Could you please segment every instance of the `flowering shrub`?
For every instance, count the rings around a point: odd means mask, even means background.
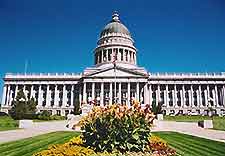
[[[154,118],[153,112],[152,114],[148,105],[145,109],[141,108],[138,102],[135,102],[131,108],[126,107],[128,106],[117,105],[113,105],[105,107],[94,107],[92,111],[86,117],[81,120],[81,129],[83,130],[82,134],[82,138],[84,141],[84,145],[92,147],[96,151],[109,151],[117,150],[121,152],[130,151],[145,151],[148,144],[148,138],[150,135],[150,128]]]
[[[83,141],[80,136],[81,135],[78,136],[71,139],[70,140],[69,142],[65,143],[66,144],[70,146],[75,145],[83,145]]]
[[[151,136],[149,139],[149,143],[150,149],[152,149],[154,151],[163,150],[167,148],[168,147],[167,142],[160,138],[161,137],[155,136]]]
[[[175,155],[176,153],[176,151],[169,147],[166,141],[165,141],[159,137],[157,136],[151,136],[149,139],[149,147],[153,152],[153,154],[164,155]]]
[[[88,148],[80,146],[74,145],[76,146],[68,146],[64,144],[62,145],[55,145],[51,146],[46,150],[44,150],[36,154],[33,155],[36,156],[83,156],[90,155],[94,153],[94,151]]]

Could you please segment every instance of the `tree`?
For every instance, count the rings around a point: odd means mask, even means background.
[[[36,112],[36,103],[34,98],[29,99],[31,100],[26,100],[26,98],[24,92],[22,90],[18,90],[20,91],[18,92],[15,100],[13,101],[11,111],[10,109],[9,113],[12,117],[13,118],[18,120],[26,118],[33,118],[33,114],[34,116]]]
[[[36,113],[36,109],[37,103],[33,97],[31,99],[27,101],[28,112],[26,113],[31,114],[35,114]]]
[[[156,101],[157,100],[153,100],[152,105],[151,111],[156,115],[159,114],[163,113],[162,112],[162,104],[160,101],[157,106]]]

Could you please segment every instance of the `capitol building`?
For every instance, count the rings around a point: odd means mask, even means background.
[[[23,90],[27,99],[34,98],[37,102],[37,109],[39,113],[44,110],[48,110],[53,114],[66,115],[76,108],[81,108],[85,105],[96,105],[103,106],[115,103],[131,106],[133,100],[139,101],[140,105],[151,104],[161,105],[164,113],[172,115],[181,114],[207,114],[210,108],[217,114],[221,114],[225,113],[225,73],[151,73],[144,68],[139,66],[137,62],[138,52],[134,44],[134,41],[128,29],[124,26],[119,18],[118,13],[114,13],[111,20],[104,28],[101,32],[95,49],[93,54],[94,66],[86,68],[81,74],[70,73],[26,74],[16,74],[8,73],[3,77],[4,82],[1,106],[1,111],[8,112],[12,105],[13,99],[14,101],[19,90]]]

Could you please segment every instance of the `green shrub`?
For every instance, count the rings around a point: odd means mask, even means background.
[[[85,118],[81,120],[81,126],[84,143],[87,146],[93,147],[97,151],[106,151],[110,152],[114,150],[117,150],[121,152],[130,151],[145,151],[148,143],[148,139],[150,135],[150,129],[154,116],[151,112],[148,105],[144,110],[140,107],[139,103],[135,102],[131,108],[126,107],[128,106],[114,105],[108,106],[103,108],[101,107],[95,107]]]
[[[67,118],[65,116],[53,115],[51,117],[50,115],[50,120],[65,120]]]
[[[45,110],[43,111],[38,115],[38,119],[41,120],[51,120],[51,116],[50,118],[51,114],[49,111]]]

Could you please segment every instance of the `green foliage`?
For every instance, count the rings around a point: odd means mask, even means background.
[[[80,115],[81,114],[81,110],[79,102],[79,100],[77,97],[74,101],[74,115]]]
[[[50,120],[65,120],[67,118],[65,116],[53,115],[51,117],[50,115]]]
[[[17,129],[19,124],[18,125],[18,121],[14,120],[9,116],[1,116],[0,119],[0,131],[10,130],[15,129]]]
[[[225,156],[225,143],[223,142],[219,142],[207,139],[196,137],[189,135],[179,133],[175,132],[153,132],[153,135],[159,136],[159,137],[168,142],[168,144],[172,147],[176,149],[177,153],[177,155],[182,156]]]
[[[54,120],[64,120],[67,118],[64,116],[55,115],[51,115],[51,113],[47,110],[42,111],[39,115],[38,113],[37,119],[39,119],[36,121],[41,120],[47,120],[45,121]]]
[[[87,146],[93,147],[97,151],[109,151],[117,150],[121,152],[130,151],[145,151],[148,143],[148,138],[150,135],[150,130],[151,124],[155,116],[150,112],[149,106],[145,110],[141,108],[139,104],[134,104],[133,107],[129,108],[127,106],[115,105],[109,106],[105,108],[98,107],[94,107],[94,109],[90,112],[88,116],[81,120],[81,123],[83,132],[82,132],[84,143]]]
[[[154,101],[153,99],[152,106],[151,110],[155,115],[163,113],[162,112],[162,104],[160,103],[159,102],[157,106],[155,99]]]
[[[42,135],[32,137],[16,141],[8,142],[0,145],[0,155],[3,156],[10,156],[8,155],[15,156],[32,156],[32,154],[48,148],[49,145],[56,144],[62,144],[68,141],[75,136],[79,135],[80,134],[76,132],[60,131],[62,132],[54,132]]]
[[[38,115],[38,119],[41,120],[51,120],[51,114],[48,110],[44,110]]]
[[[12,117],[13,118],[17,120],[26,119],[35,118],[36,108],[37,103],[35,102],[34,98],[29,99],[28,101],[25,96],[25,95],[22,90],[19,90],[19,93],[18,91],[16,99],[17,100],[13,101],[11,111],[10,109],[9,113]]]

